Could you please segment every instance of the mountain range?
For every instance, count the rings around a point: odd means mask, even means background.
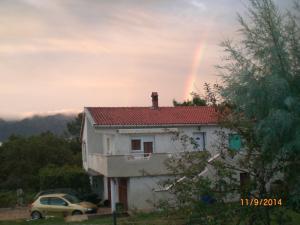
[[[55,114],[55,115],[40,116],[38,115],[32,117],[19,120],[5,120],[0,118],[0,142],[5,141],[9,136],[14,135],[28,136],[40,134],[40,133],[49,131],[55,134],[60,135],[64,134],[67,129],[67,123],[68,123],[76,118],[76,115]]]

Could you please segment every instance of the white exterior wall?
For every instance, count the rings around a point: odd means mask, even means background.
[[[103,139],[103,135],[99,133],[96,133],[95,130],[89,120],[88,119],[86,124],[87,130],[87,142],[89,143],[87,147],[89,153],[99,153],[103,154],[104,152]]]
[[[205,142],[206,148],[212,155],[216,154],[214,146],[220,139],[216,133],[216,130],[220,130],[220,128],[214,125],[207,125],[191,127],[184,127],[172,128],[171,132],[165,131],[162,129],[154,128],[132,129],[118,129],[94,128],[88,117],[85,117],[85,124],[83,131],[82,139],[86,144],[86,148],[87,154],[92,154],[97,153],[108,157],[106,158],[117,157],[109,155],[127,155],[131,154],[131,140],[133,137],[153,139],[153,153],[177,153],[186,150],[193,150],[193,145],[189,144],[185,150],[180,140],[174,140],[175,135],[172,131],[177,130],[182,135],[186,135],[189,137],[193,137],[193,133],[200,132],[205,132],[206,134]],[[149,176],[135,176],[128,171],[126,178],[128,175],[128,205],[129,209],[137,209],[150,210],[159,199],[172,197],[168,192],[155,192],[154,190],[159,188],[158,183],[162,180],[167,178],[167,176],[157,175]],[[107,177],[104,177],[103,190],[104,199],[108,199],[107,181]],[[154,164],[159,171],[161,171],[159,165]],[[141,167],[145,167],[145,164],[141,161]],[[110,169],[110,167],[102,163],[104,167]],[[112,164],[112,168],[121,170],[116,167]],[[117,166],[122,168],[122,162]],[[157,154],[157,157],[164,157]],[[104,160],[108,163],[110,161]],[[126,160],[125,163],[129,164]]]
[[[82,140],[86,142],[87,153],[98,153],[106,155],[126,155],[131,154],[131,139],[135,137],[138,138],[142,138],[150,140],[154,140],[153,151],[155,153],[174,153],[181,152],[185,150],[193,150],[193,146],[189,145],[187,149],[185,149],[180,141],[174,141],[175,134],[170,132],[152,132],[158,128],[136,129],[125,129],[136,133],[123,133],[119,131],[124,129],[120,129],[94,128],[88,118],[86,116]],[[206,134],[205,145],[206,143],[206,150],[210,151],[213,154],[215,154],[214,150],[214,145],[219,139],[216,133],[216,130],[221,129],[214,125],[202,125],[204,126],[186,127],[182,127],[174,128],[182,135],[184,134],[190,137],[193,137],[193,133],[198,132],[205,132]]]
[[[193,136],[194,133],[205,132],[205,150],[211,152],[212,156],[216,154],[214,146],[220,139],[215,131],[221,129],[216,126],[183,127],[166,129],[162,128],[125,129],[118,129],[96,128],[92,126],[91,122],[87,119],[84,128],[83,139],[86,143],[87,158],[87,162],[83,162],[84,167],[86,170],[90,169],[108,177],[125,177],[142,176],[140,172],[137,175],[137,171],[148,171],[150,176],[159,175],[164,175],[168,173],[163,162],[171,154],[186,151],[198,151],[190,142],[189,138]],[[147,161],[143,161],[142,159],[129,160],[130,155],[139,156],[143,156],[142,151],[131,151],[131,140],[134,138],[139,138],[143,141],[153,141],[153,153]],[[181,140],[178,140],[177,134],[188,136],[187,145],[184,145]],[[143,143],[141,147],[143,148]]]
[[[103,185],[104,185],[103,188],[104,189],[103,194],[103,199],[108,199],[109,198],[108,195],[108,181],[107,177],[104,177],[103,182],[104,180]]]
[[[154,141],[153,152],[156,153],[175,153],[184,151],[184,147],[180,141],[174,141],[175,133],[146,133],[124,134],[116,133],[114,140],[115,141],[114,148],[115,148],[113,154],[120,155],[125,155],[131,153],[131,139],[139,137],[148,139],[152,137]],[[193,137],[193,133],[198,132],[206,132],[206,149],[214,154],[213,146],[216,142],[218,138],[215,132],[218,127],[216,126],[203,126],[199,127],[182,127],[177,129],[181,135],[184,134],[190,137]],[[193,146],[190,144],[186,150],[192,150]],[[137,131],[138,133],[138,129],[134,129]],[[151,128],[148,129],[151,130]]]
[[[85,117],[84,125],[82,133],[82,155],[83,163],[83,167],[86,171],[88,168],[88,164],[87,160],[88,154],[88,149],[87,145],[88,147],[87,136],[87,128],[86,124],[87,122],[87,118]]]
[[[166,176],[158,176],[152,177],[146,176],[144,177],[130,177],[128,180],[128,208],[131,210],[139,209],[140,210],[153,210],[155,204],[157,204],[159,199],[165,199],[171,197],[171,195],[167,192],[157,192],[154,190],[159,190],[161,187],[157,184],[160,182],[169,178]]]

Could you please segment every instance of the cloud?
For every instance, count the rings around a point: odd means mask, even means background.
[[[0,119],[5,118],[5,120],[19,120],[35,116],[49,116],[58,114],[71,115],[76,115],[82,111],[82,109],[58,109],[60,110],[44,111],[34,111],[30,112],[14,113],[11,112],[7,113],[0,113]]]
[[[80,39],[75,39],[61,38],[63,39],[55,38],[42,38],[40,39],[31,39],[24,42],[12,42],[14,41],[0,43],[0,54],[19,54],[50,53],[59,52],[82,53],[95,54],[104,53],[109,53],[109,49],[99,42],[95,40],[86,38]]]
[[[82,109],[61,109],[57,110],[47,111],[36,112],[38,111],[30,112],[25,112],[20,115],[21,118],[25,118],[30,117],[37,115],[42,116],[54,115],[58,114],[73,115],[78,113],[82,111]]]
[[[202,1],[196,0],[191,0],[190,3],[191,4],[202,11],[206,11],[207,9],[206,3],[205,5]]]
[[[53,1],[43,0],[21,0],[23,3],[24,1],[24,3],[37,8],[51,8],[55,6],[54,2],[56,1],[51,0]]]
[[[217,51],[210,47],[218,45],[221,31],[228,32],[228,27],[224,26],[224,20],[228,17],[222,16],[220,22],[212,23],[211,20],[222,10],[228,12],[229,4],[220,5],[220,1],[180,0],[161,0],[157,1],[139,0],[116,0],[112,1],[82,0],[6,0],[0,2],[0,101],[2,105],[0,113],[28,115],[38,112],[59,112],[55,109],[81,109],[86,105],[104,106],[125,105],[131,106],[138,105],[148,105],[149,93],[154,90],[159,90],[161,105],[170,105],[173,98],[181,99],[187,74],[189,74],[196,46],[206,38],[208,47],[207,51],[210,55],[217,56]],[[208,75],[213,73],[210,65],[214,64],[210,57],[206,57],[205,65],[201,69],[201,81],[205,81]]]

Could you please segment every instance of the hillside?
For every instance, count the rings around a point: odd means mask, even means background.
[[[27,136],[34,135],[44,132],[49,131],[59,135],[64,133],[66,130],[66,124],[71,121],[75,119],[76,115],[71,115],[55,114],[57,115],[39,116],[35,116],[27,118],[21,120],[9,121],[4,120],[0,118],[0,142],[4,141],[10,136],[14,134],[17,135]]]

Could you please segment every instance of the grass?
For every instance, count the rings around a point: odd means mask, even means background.
[[[132,216],[119,218],[117,220],[117,225],[181,225],[187,222],[182,219],[173,217],[167,217],[160,213],[139,213]],[[0,225],[113,225],[112,218],[107,217],[105,218],[96,218],[81,222],[65,222],[63,218],[52,218],[33,221],[18,220],[16,221],[0,221]],[[290,210],[286,213],[292,218],[292,222],[288,223],[283,223],[293,225],[300,224],[300,214]],[[273,222],[272,225],[278,224]]]
[[[117,224],[120,225],[176,225],[183,225],[182,221],[174,221],[174,218],[165,218],[161,216],[163,215],[156,213],[140,213],[133,216],[127,217],[118,218],[117,220]],[[112,225],[113,223],[112,218],[108,217],[104,218],[91,219],[87,221],[79,222],[65,222],[63,218],[53,218],[31,221],[22,220],[10,221],[0,221],[0,225]]]
[[[50,218],[48,219],[44,219],[32,221],[21,220],[13,221],[0,221],[0,225],[111,225],[112,223],[112,219],[110,218],[106,218],[92,219],[87,221],[79,222],[65,222],[63,218]]]

